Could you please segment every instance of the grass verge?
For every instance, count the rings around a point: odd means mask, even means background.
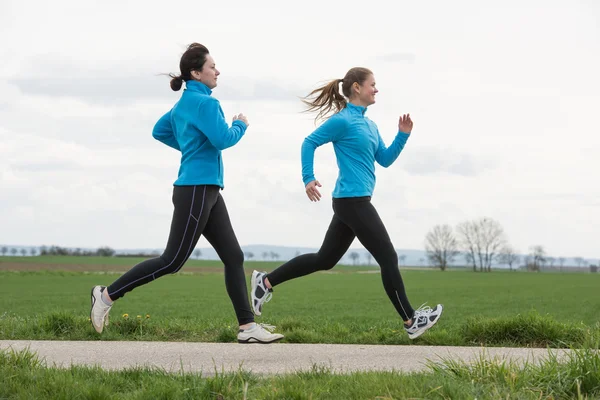
[[[288,375],[260,376],[241,370],[229,373],[216,371],[214,376],[206,377],[191,373],[170,374],[160,369],[136,368],[119,371],[109,371],[94,367],[73,366],[63,369],[49,367],[28,350],[0,352],[0,398],[17,399],[59,399],[72,398],[95,399],[352,399],[440,398],[445,399],[472,398],[483,399],[598,398],[600,394],[600,353],[592,348],[575,349],[565,360],[560,361],[550,354],[541,364],[521,364],[482,357],[471,364],[447,360],[430,364],[427,371],[418,373],[384,372],[364,372],[348,374],[338,374],[324,367],[315,367],[311,370]]]
[[[600,323],[592,327],[557,322],[550,317],[531,313],[494,319],[474,318],[466,319],[462,325],[447,329],[435,327],[418,339],[410,341],[402,329],[383,321],[377,325],[369,326],[358,323],[342,324],[338,322],[320,323],[316,320],[304,320],[296,318],[287,318],[276,321],[277,331],[286,335],[282,342],[293,343],[381,344],[416,345],[490,346],[560,348],[590,344],[600,339]],[[23,317],[5,314],[0,316],[0,339],[9,340],[118,340],[216,342],[226,343],[236,341],[237,326],[226,325],[208,320],[181,319],[153,320],[149,315],[123,316],[111,316],[111,322],[102,335],[98,335],[92,328],[88,318],[65,312],[58,312],[39,316]]]
[[[361,274],[355,273],[331,274],[317,273],[277,286],[270,301],[257,321],[274,325],[286,336],[284,341],[294,343],[419,344],[434,345],[464,345],[562,347],[568,345],[578,346],[599,336],[600,328],[598,317],[600,275],[511,273],[478,274],[467,272],[448,273],[437,271],[404,271],[403,276],[413,308],[425,302],[444,304],[444,313],[438,324],[415,342],[409,342],[400,319],[385,293],[379,274]],[[100,337],[89,324],[90,290],[94,284],[108,284],[119,275],[73,272],[0,272],[0,339],[139,340],[228,342],[234,340],[237,326],[234,311],[226,291],[223,273],[179,274],[163,277],[131,292],[115,303],[111,311],[111,324]],[[555,287],[578,296],[556,296]]]

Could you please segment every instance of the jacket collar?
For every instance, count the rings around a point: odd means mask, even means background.
[[[346,107],[350,113],[351,112],[353,114],[359,114],[363,115],[366,113],[367,107],[361,106],[356,105],[349,102],[347,102]]]
[[[189,80],[187,81],[186,82],[186,89],[195,92],[199,92],[204,94],[211,95],[212,94],[212,90],[202,82],[194,80]]]

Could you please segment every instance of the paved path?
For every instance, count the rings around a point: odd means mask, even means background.
[[[0,340],[0,349],[19,349],[28,348],[34,352],[50,366],[67,367],[71,365],[98,365],[107,369],[120,369],[136,366],[154,366],[170,371],[180,372],[182,368],[189,372],[201,372],[206,376],[214,375],[215,370],[229,372],[238,370],[240,366],[245,370],[260,374],[284,373],[310,369],[316,364],[330,367],[335,372],[346,372],[362,370],[394,370],[408,372],[426,369],[426,360],[439,361],[443,358],[470,361],[477,359],[483,354],[488,358],[510,359],[519,362],[526,360],[535,362],[548,356],[550,350],[544,349],[460,347],[432,346],[305,344],[292,344],[278,343],[269,345],[225,343],[169,342],[100,341],[34,341],[24,340],[12,341]],[[566,355],[566,350],[553,350],[560,358]]]

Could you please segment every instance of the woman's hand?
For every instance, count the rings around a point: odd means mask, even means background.
[[[246,127],[250,126],[249,125],[248,118],[241,113],[238,115],[236,115],[233,117],[233,121],[238,120],[240,120],[245,123]]]
[[[312,201],[319,201],[321,197],[321,195],[317,188],[323,186],[316,180],[315,180],[308,183],[305,188],[306,192],[307,195],[311,202]]]
[[[413,126],[413,123],[410,117],[410,114],[405,114],[400,116],[398,126],[398,130],[404,133],[410,134],[412,130]]]

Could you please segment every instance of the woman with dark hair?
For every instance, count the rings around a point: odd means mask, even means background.
[[[186,87],[179,101],[155,124],[152,134],[154,138],[181,152],[181,162],[177,179],[174,183],[173,196],[174,211],[167,245],[162,255],[139,263],[108,286],[94,286],[91,295],[91,323],[99,334],[108,323],[108,314],[114,302],[133,289],[166,275],[178,272],[191,255],[201,235],[213,246],[223,263],[226,287],[239,323],[238,339],[240,343],[269,343],[282,339],[283,335],[272,332],[273,326],[254,323],[254,315],[250,307],[243,265],[244,257],[231,224],[225,202],[219,191],[224,189],[222,151],[236,144],[243,136],[249,124],[244,114],[235,115],[230,128],[226,122],[219,101],[211,96],[220,74],[207,48],[200,43],[190,44],[180,59],[180,75],[171,75],[170,87],[175,91],[180,90],[185,81]]]
[[[409,302],[399,270],[397,254],[385,227],[371,201],[375,185],[375,161],[384,167],[389,167],[398,157],[410,135],[413,125],[410,114],[399,116],[398,131],[392,145],[386,147],[375,123],[365,116],[366,108],[375,103],[375,96],[378,91],[373,74],[368,68],[351,68],[342,79],[336,79],[310,93],[304,101],[310,111],[318,111],[316,119],[325,118],[331,111],[336,110],[331,116],[303,141],[301,152],[302,176],[306,193],[310,201],[319,201],[321,196],[318,187],[322,186],[313,174],[314,153],[317,147],[332,141],[339,170],[339,174],[333,193],[333,217],[321,247],[317,253],[299,255],[270,273],[254,271],[251,280],[252,305],[256,315],[261,315],[263,304],[271,299],[274,285],[322,270],[332,269],[349,248],[354,239],[358,238],[379,264],[384,288],[391,302],[404,322],[404,327],[410,339],[418,337],[435,324],[441,315],[443,308],[440,303],[432,309],[425,305],[414,311]],[[338,90],[341,83],[342,93]]]

